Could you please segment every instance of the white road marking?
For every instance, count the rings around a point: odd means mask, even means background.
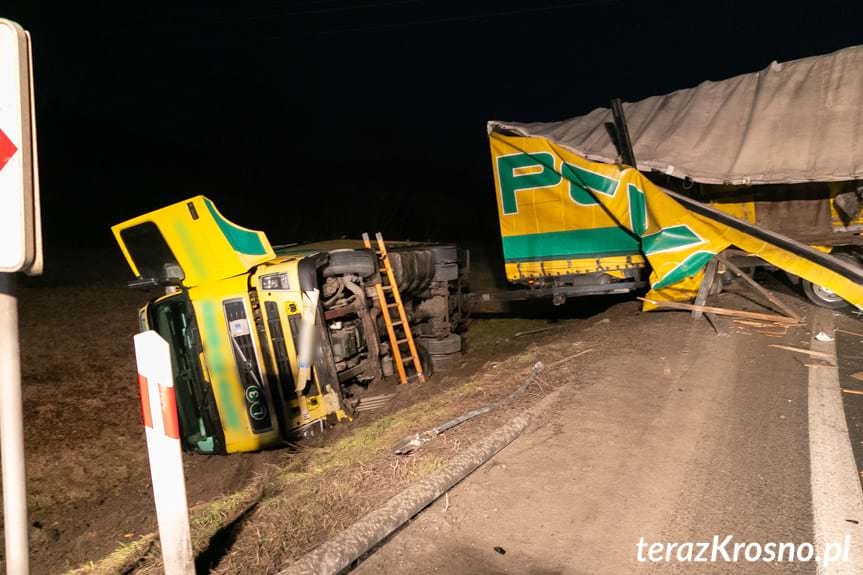
[[[808,408],[811,481],[816,553],[822,553],[826,545],[842,545],[849,534],[850,544],[848,560],[817,564],[817,575],[851,575],[863,573],[863,496],[846,424],[837,369],[826,367],[810,367],[808,381]],[[836,354],[835,341],[820,342],[813,336],[821,331],[833,335],[833,316],[830,310],[816,309],[813,314],[811,350]]]

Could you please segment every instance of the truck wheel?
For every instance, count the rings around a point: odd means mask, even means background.
[[[452,281],[458,278],[458,263],[443,263],[435,265],[435,274],[432,281]]]
[[[457,246],[453,244],[448,244],[444,245],[439,245],[431,246],[427,249],[434,255],[434,264],[455,263],[458,261],[458,253]]]
[[[801,283],[802,289],[807,298],[814,304],[825,308],[837,310],[850,307],[850,304],[832,291],[828,289],[801,278]]]
[[[377,270],[375,257],[370,251],[345,249],[346,250],[334,250],[329,253],[329,261],[322,271],[323,277],[329,277],[339,275],[356,275],[366,278],[374,274]]]
[[[850,304],[832,291],[802,278],[800,278],[801,287],[807,298],[813,303],[821,307],[838,310],[847,308],[851,306]],[[860,267],[861,261],[849,252],[839,252],[830,254],[856,267]]]
[[[452,333],[441,339],[423,337],[417,338],[432,356],[437,355],[441,355],[453,353],[461,351],[462,346],[461,337],[457,334]]]

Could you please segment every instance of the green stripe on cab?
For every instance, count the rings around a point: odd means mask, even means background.
[[[216,210],[211,201],[205,198],[204,201],[214,220],[234,250],[241,253],[249,255],[264,255],[268,252],[256,232],[240,228],[224,219]]]

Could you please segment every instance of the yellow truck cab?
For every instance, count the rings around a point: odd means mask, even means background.
[[[115,225],[112,230],[135,277],[132,286],[165,286],[165,294],[150,301],[139,313],[141,330],[155,329],[170,345],[183,448],[202,453],[225,453],[257,450],[316,434],[330,424],[350,417],[355,397],[393,372],[389,343],[381,340],[381,309],[373,285],[381,280],[376,255],[350,239],[273,249],[264,233],[237,226],[223,217],[209,199],[198,196]],[[457,246],[401,243],[390,246],[394,271],[427,371],[447,364],[448,355],[460,351],[459,331],[464,325],[460,293],[465,271],[459,270]]]

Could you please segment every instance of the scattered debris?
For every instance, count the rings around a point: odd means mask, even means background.
[[[822,342],[830,342],[835,340],[835,338],[834,337],[829,335],[822,331],[817,334],[816,333],[815,339]]]
[[[506,554],[506,550],[503,548],[499,546],[495,546],[494,549],[494,551],[501,555],[505,555]]]
[[[784,350],[808,355],[812,357],[829,360],[835,362],[836,358],[835,354],[817,351],[780,344],[769,344],[768,347],[771,347]]]
[[[859,381],[863,381],[863,371],[859,372],[857,372],[850,374],[850,378],[851,377]]]
[[[855,390],[848,389],[842,388],[842,392],[844,393],[856,395],[863,395],[863,391]]]
[[[747,274],[742,271],[735,265],[723,254],[717,254],[716,259],[723,263],[725,267],[731,271],[737,276],[742,279],[757,292],[762,295],[782,313],[799,323],[800,317],[793,309],[783,302],[774,294],[756,282]]]
[[[412,453],[446,431],[468,420],[491,411],[520,394],[535,381],[539,374],[545,367],[542,362],[536,362],[526,380],[509,395],[498,401],[480,408],[472,410],[431,429],[404,437],[394,445],[392,450],[395,455],[406,455]],[[559,365],[562,359],[552,365]],[[568,360],[575,356],[571,356],[563,360]]]
[[[359,399],[358,403],[354,406],[354,410],[358,412],[370,411],[382,408],[387,403],[396,395],[394,394],[386,394],[388,395],[383,395],[364,397]]]
[[[863,337],[863,333],[860,333],[843,329],[837,328],[835,329],[834,330],[834,334],[837,333],[844,333],[850,335],[859,337]]]
[[[553,369],[573,359],[590,352],[593,351],[593,348],[589,348],[555,361],[549,364],[548,368]]]
[[[537,334],[559,329],[563,327],[562,325],[557,325],[553,326],[548,327],[529,330],[516,332],[513,337],[517,338],[520,337]]]
[[[740,310],[701,305],[701,306],[681,302],[663,301],[658,301],[640,297],[638,299],[659,307],[684,310],[708,312],[718,315],[733,316],[778,323],[785,325],[798,325],[800,320],[789,317],[773,314],[769,314]]]

